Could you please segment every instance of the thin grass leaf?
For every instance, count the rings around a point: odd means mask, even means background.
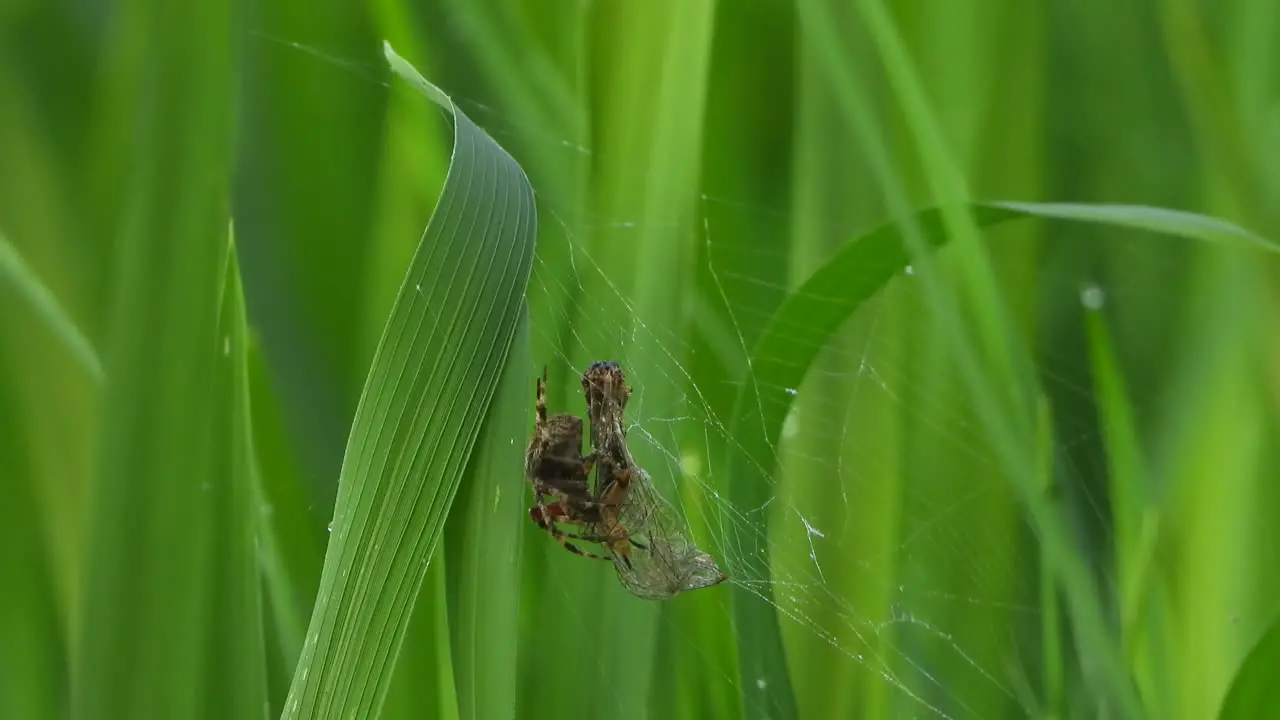
[[[64,310],[55,296],[26,263],[4,234],[0,231],[0,282],[9,286],[40,318],[92,378],[99,383],[103,380],[102,364],[97,352],[72,319]]]
[[[394,72],[454,117],[454,152],[444,190],[403,282],[373,362],[350,434],[339,484],[333,527],[317,600],[283,717],[374,717],[382,704],[413,606],[463,472],[487,414],[513,339],[532,263],[535,223],[532,190],[518,164],[386,43],[385,54]]]
[[[296,459],[292,453],[275,387],[271,384],[260,345],[251,336],[247,353],[255,454],[258,471],[256,514],[258,518],[258,555],[264,587],[265,622],[269,641],[267,670],[269,695],[274,717],[282,710],[296,662],[301,653],[323,561],[324,547]]]
[[[732,434],[747,452],[730,455],[731,497],[736,507],[759,507],[771,498],[771,485],[765,471],[773,466],[770,450],[778,444],[784,422],[796,398],[783,389],[798,387],[819,353],[834,332],[865,302],[895,277],[903,274],[911,260],[903,232],[908,223],[889,223],[847,244],[788,295],[751,351],[750,371],[741,384],[733,414]],[[1142,229],[1205,241],[1240,245],[1243,239],[1252,238],[1246,245],[1277,252],[1277,244],[1217,219],[1138,206],[1104,206],[1021,203],[971,204],[967,209],[979,227],[988,228],[1021,217],[1063,219]],[[754,687],[758,678],[767,677],[770,694],[785,698],[791,691],[775,686],[787,678],[776,621],[766,603],[740,603],[738,622],[760,630],[759,635],[739,634],[743,687]],[[941,248],[949,239],[940,209],[927,209],[910,218],[928,248]],[[745,552],[754,552],[760,539],[749,533],[738,539]],[[771,593],[768,583],[760,583],[762,594]]]
[[[215,528],[208,569],[212,577],[207,624],[216,630],[211,637],[204,686],[204,711],[208,717],[267,717],[271,713],[268,704],[261,576],[258,549],[258,476],[250,421],[249,380],[247,357],[249,340],[243,290],[234,241],[229,242],[218,328],[220,356],[213,378],[212,437],[209,475],[202,489]]]
[[[1143,638],[1151,634],[1158,614],[1151,611],[1148,593],[1156,577],[1156,548],[1159,514],[1150,490],[1149,480],[1138,439],[1138,432],[1106,318],[1085,294],[1086,330],[1102,420],[1101,425],[1106,449],[1113,521],[1115,529],[1115,563],[1118,578],[1120,641],[1127,665],[1135,670],[1136,685],[1146,708],[1158,715],[1166,714],[1160,704],[1165,695],[1152,686],[1153,675],[1143,662]]]
[[[1280,244],[1223,219],[1201,214],[1166,208],[1135,205],[1106,204],[994,202],[991,206],[1039,217],[1094,223],[1145,230],[1171,236],[1216,243],[1248,249],[1280,253]]]

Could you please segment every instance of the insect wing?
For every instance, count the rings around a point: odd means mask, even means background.
[[[626,500],[621,509],[619,519],[635,541],[644,547],[634,547],[627,563],[616,557],[614,564],[621,582],[630,592],[645,599],[658,600],[668,599],[682,592],[715,585],[728,579],[713,557],[697,548],[685,535],[675,509],[662,498],[646,473],[636,467]]]

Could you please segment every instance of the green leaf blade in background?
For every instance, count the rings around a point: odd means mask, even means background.
[[[435,550],[452,500],[488,409],[512,343],[532,263],[535,224],[532,191],[518,164],[386,44],[387,61],[410,85],[454,116],[454,154],[442,195],[405,278],[374,360],[349,438],[328,551],[312,621],[285,708],[284,717],[375,716],[382,703],[427,563]]]
[[[1280,703],[1280,687],[1275,680],[1280,674],[1280,620],[1274,620],[1245,657],[1238,670],[1224,699],[1218,716],[1219,720],[1244,720],[1269,716]]]
[[[687,308],[696,294],[696,263],[700,244],[691,241],[700,229],[696,212],[706,134],[706,116],[717,16],[715,3],[666,0],[659,2],[604,4],[590,13],[589,31],[597,40],[588,59],[590,79],[600,91],[600,101],[592,110],[601,126],[614,128],[596,140],[594,174],[588,190],[592,212],[603,217],[633,219],[636,227],[603,229],[595,234],[588,252],[605,267],[629,268],[622,284],[607,276],[594,277],[581,291],[587,314],[612,309],[595,320],[619,329],[617,336],[604,335],[573,350],[570,361],[580,371],[596,360],[620,360],[634,395],[630,407],[660,416],[679,417],[699,406],[681,377],[692,355],[657,335],[654,328],[685,328]],[[682,682],[698,683],[696,668],[680,669],[685,655],[664,650],[663,634],[670,633],[693,642],[716,631],[716,625],[697,627],[688,622],[696,606],[718,601],[724,593],[692,593],[678,605],[639,602],[622,591],[613,572],[592,572],[597,601],[589,632],[647,660],[635,664],[626,683],[615,683],[616,670],[607,663],[582,668],[595,690],[585,706],[591,713],[626,720],[650,717],[658,667],[669,675],[683,673]],[[628,444],[639,466],[649,469],[655,487],[665,498],[684,507],[695,505],[698,487],[682,483],[681,473],[670,467],[666,449],[639,436]],[[577,377],[565,378],[572,400],[565,408],[582,408]],[[615,44],[629,45],[634,49],[609,63]],[[687,447],[688,437],[675,441]]]
[[[127,58],[136,83],[130,92],[104,96],[103,114],[129,118],[117,135],[105,132],[100,150],[121,163],[111,169],[123,191],[119,226],[106,229],[115,236],[105,370],[108,379],[97,445],[97,471],[92,485],[78,656],[73,661],[72,715],[81,718],[199,718],[218,708],[206,707],[209,654],[225,632],[251,647],[252,626],[218,627],[210,625],[213,557],[228,528],[208,507],[208,491],[217,483],[234,481],[213,474],[224,448],[214,446],[213,428],[231,422],[232,403],[216,404],[211,385],[223,347],[217,322],[228,260],[227,217],[234,112],[233,4],[154,3],[129,2],[107,45],[114,58]],[[222,686],[216,690],[236,698],[241,689]]]

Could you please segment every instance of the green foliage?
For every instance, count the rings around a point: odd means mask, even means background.
[[[762,3],[646,2],[229,3],[128,0],[107,6],[18,0],[0,10],[0,682],[0,719],[302,717],[1255,717],[1272,707],[1277,645],[1280,357],[1276,336],[1280,179],[1275,132],[1279,15],[1268,1],[1034,4],[1009,0]],[[628,595],[607,563],[572,557],[526,519],[530,491],[521,476],[537,374],[549,367],[551,412],[584,413],[578,373],[603,359],[620,360],[631,385],[628,444],[699,546],[716,556],[732,581],[657,604]]]

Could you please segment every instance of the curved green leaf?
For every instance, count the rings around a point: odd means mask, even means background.
[[[532,265],[535,225],[533,191],[518,163],[385,43],[384,51],[393,71],[454,117],[454,150],[444,189],[403,282],[379,344],[357,410],[343,462],[333,524],[317,599],[283,717],[375,717],[382,704],[410,613],[497,386],[512,343]]]
[[[1280,703],[1280,685],[1275,681],[1280,675],[1280,617],[1274,621],[1245,658],[1224,700],[1219,716],[1220,720],[1240,720],[1269,716]]]
[[[771,496],[772,448],[777,446],[785,420],[795,399],[789,389],[798,387],[831,335],[866,301],[909,266],[910,259],[903,232],[908,223],[889,223],[847,244],[785,298],[751,352],[749,370],[735,401],[731,434],[744,451],[730,456],[731,498],[737,508],[761,507]],[[1280,253],[1280,245],[1223,220],[1192,213],[1142,206],[1017,203],[973,203],[968,209],[978,227],[985,228],[1023,217],[1069,220],[1148,230],[1159,233]],[[734,603],[739,633],[740,670],[743,688],[761,688],[755,702],[783,717],[795,713],[776,616],[767,604],[751,601]],[[935,208],[918,212],[912,220],[926,243],[936,249],[949,240],[941,211]],[[745,556],[755,556],[765,539],[757,533],[743,532],[736,540]],[[766,565],[758,587],[766,596],[770,591]]]
[[[1096,223],[1144,230],[1184,238],[1280,253],[1280,244],[1219,218],[1190,212],[1158,207],[1112,204],[1030,203],[1014,202],[994,202],[989,207],[1008,210],[1018,214],[1044,218]]]

